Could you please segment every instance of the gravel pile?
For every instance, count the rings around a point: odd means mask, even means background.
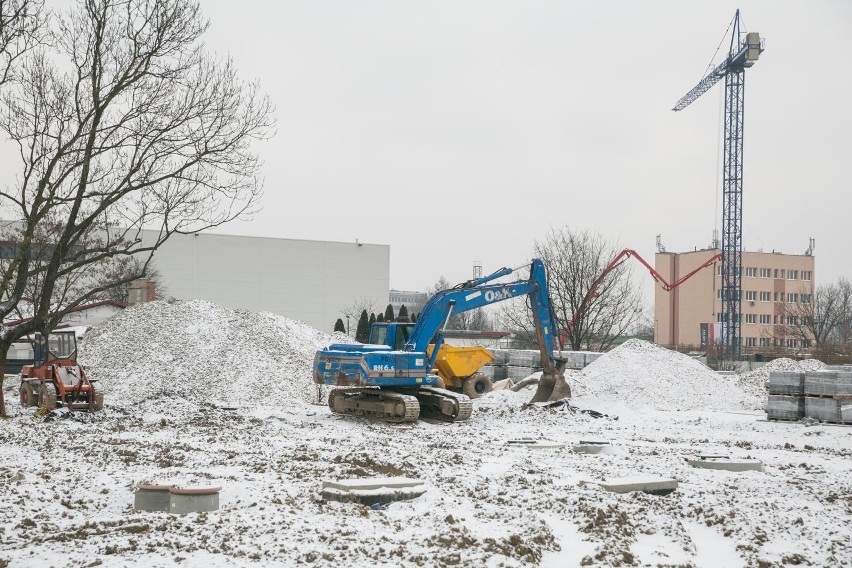
[[[755,396],[766,397],[768,393],[767,384],[771,372],[776,371],[783,371],[806,372],[825,368],[826,364],[816,359],[810,359],[798,361],[788,358],[779,358],[769,362],[759,368],[749,372],[738,374],[735,377],[741,388],[746,392]]]
[[[585,387],[578,394],[609,397],[621,400],[628,406],[635,409],[652,408],[663,410],[737,410],[761,408],[763,401],[745,392],[732,377],[719,375],[702,363],[686,355],[666,349],[645,341],[632,339],[602,356],[583,370],[580,380]]]
[[[309,402],[314,394],[311,369],[315,351],[332,343],[353,342],[346,335],[320,332],[304,323],[270,313],[227,309],[207,301],[194,300],[170,302],[156,301],[132,307],[87,333],[80,345],[80,361],[101,384],[111,404],[137,404],[154,399],[183,399],[190,402],[209,402],[228,406],[262,405],[285,406]]]

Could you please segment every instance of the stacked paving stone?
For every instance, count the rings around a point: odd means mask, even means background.
[[[488,349],[496,357],[480,370],[493,381],[497,381],[509,378],[515,381],[521,380],[543,369],[540,352],[536,350]],[[574,351],[569,352],[564,351],[557,354],[558,359],[566,361],[565,368],[572,369],[581,369],[593,362],[603,354],[596,352]]]
[[[804,384],[805,378],[805,372],[789,371],[771,371],[769,378],[769,394],[766,408],[768,420],[799,420],[805,416]]]
[[[774,371],[769,374],[769,395],[766,409],[768,420],[798,420],[806,417],[824,422],[841,423],[852,423],[852,370],[842,367],[803,372],[783,371]]]

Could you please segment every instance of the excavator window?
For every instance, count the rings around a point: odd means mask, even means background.
[[[387,345],[388,325],[383,323],[373,323],[370,331],[369,344],[376,345]]]
[[[397,323],[397,332],[395,340],[394,350],[402,350],[404,346],[408,341],[410,337],[413,330],[415,324],[411,323],[409,324],[405,324]]]

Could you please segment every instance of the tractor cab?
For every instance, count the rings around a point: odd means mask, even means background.
[[[77,355],[76,334],[72,331],[54,331],[46,337],[37,333],[33,339],[34,366],[40,366],[55,360],[64,360],[76,362]]]

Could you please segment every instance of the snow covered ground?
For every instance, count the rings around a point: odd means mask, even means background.
[[[852,427],[768,422],[760,409],[765,393],[741,387],[742,378],[719,377],[685,357],[642,342],[628,342],[570,378],[576,395],[571,404],[607,413],[607,419],[540,407],[522,408],[534,391],[497,391],[475,401],[471,420],[453,424],[422,422],[405,426],[341,418],[311,403],[310,364],[317,347],[346,340],[279,316],[226,310],[205,302],[152,303],[128,310],[86,336],[80,357],[107,388],[104,412],[49,422],[11,404],[13,417],[0,423],[0,566],[490,566],[852,566]],[[427,492],[416,500],[394,503],[383,510],[320,499],[322,479],[414,476],[427,481]],[[181,515],[133,511],[133,487],[142,482],[222,487],[219,511]],[[605,479],[649,474],[679,480],[678,490],[666,496],[608,493],[597,484]],[[691,468],[685,460],[701,453],[762,460],[765,470],[738,473]],[[611,451],[599,454],[575,454],[570,447],[581,440],[610,441]],[[505,442],[524,436],[566,444],[564,448],[534,449]],[[746,383],[760,386],[759,376]]]

